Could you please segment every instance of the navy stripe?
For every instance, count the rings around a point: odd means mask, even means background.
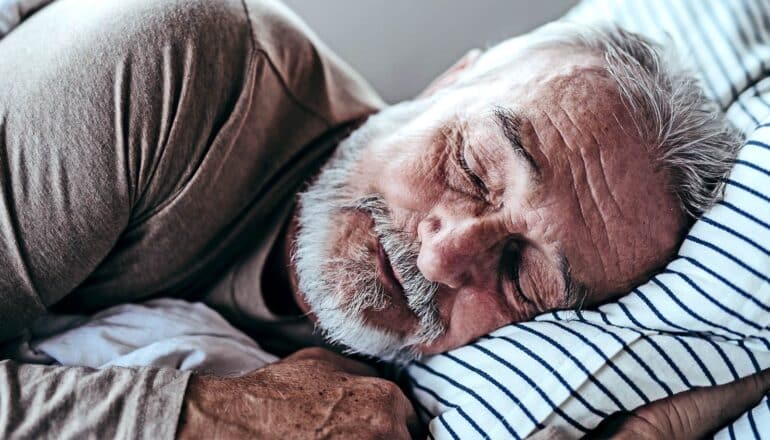
[[[735,5],[731,2],[724,2],[729,10],[733,21],[738,24],[736,27],[747,53],[751,53],[755,57],[759,64],[760,71],[758,72],[758,76],[766,75],[768,71],[763,59],[755,50],[750,50],[756,48],[756,43],[761,44],[763,39],[759,32],[761,28],[754,20],[755,11],[750,11],[750,2],[743,2],[743,6],[740,10],[742,14],[754,31],[754,39],[750,40],[748,35],[744,31],[743,27],[738,16],[738,12],[731,7]],[[765,102],[761,94],[758,97]]]
[[[704,374],[708,379],[711,385],[717,385],[717,384],[713,376],[704,363],[700,358],[695,352],[690,345],[685,342],[684,338],[674,336],[674,339],[682,345],[695,361],[697,363]]]
[[[731,77],[721,61],[721,57],[716,52],[709,38],[698,23],[690,22],[690,26],[685,27],[681,29],[695,29],[700,36],[712,58],[713,62],[717,66],[728,83],[732,94],[732,102],[738,104],[756,125],[759,121],[741,102],[740,95]],[[694,19],[697,16],[690,6],[689,2],[682,2],[679,4],[684,4],[689,16]],[[670,11],[672,18],[677,16],[675,9],[671,6]],[[683,37],[687,32],[682,32]]]
[[[751,75],[744,62],[745,56],[742,57],[730,38],[726,38],[724,39],[733,55],[743,71],[746,81],[746,86],[750,85],[755,94],[766,107],[768,103],[762,99],[755,84],[755,80]],[[709,16],[712,22],[721,35],[729,35],[729,32],[726,32],[717,18],[714,16],[713,11],[709,6],[705,8],[702,8]],[[742,26],[735,26],[740,29]],[[748,51],[743,55],[748,55]],[[727,72],[725,72],[726,76]]]
[[[766,394],[765,395],[765,404],[767,407],[767,412],[769,412],[770,414],[770,398],[767,396],[770,396],[770,393]]]
[[[722,338],[727,340],[736,341],[736,338],[729,338],[721,334],[709,330],[703,331],[693,331],[693,330],[670,321],[656,308],[651,300],[639,289],[635,289],[631,292],[636,294],[638,298],[644,302],[647,306],[660,321],[669,326],[681,330],[676,334],[693,335],[705,335]],[[707,320],[698,316],[677,299],[674,294],[661,283],[655,279],[652,279],[653,282],[661,286],[676,303],[680,304],[682,309],[697,319],[701,319],[704,323],[716,326],[718,329],[720,326]],[[732,330],[725,328],[723,329],[728,332],[733,332]],[[643,327],[648,330],[656,330],[652,328]],[[675,333],[669,330],[668,333]]]
[[[631,19],[635,17],[639,18],[643,15],[647,16],[646,24],[637,21],[637,27],[640,32],[645,29],[653,29],[658,27],[656,21],[653,19],[657,14],[649,10],[656,8],[648,1],[641,1],[636,4],[637,10],[642,13],[631,15]],[[694,57],[698,70],[702,73],[701,78],[711,93],[711,97],[717,102],[722,111],[727,111],[728,105],[722,101],[722,97],[717,93],[716,88],[709,77],[706,70],[698,57]],[[685,29],[674,14],[671,14],[671,18],[676,22],[676,29],[672,29],[672,32],[679,32],[682,39],[691,53],[697,53],[692,43],[687,37],[684,32],[680,32],[681,29]],[[749,115],[748,111],[744,108],[743,110]]]
[[[635,318],[630,312],[625,304],[621,301],[616,303],[626,316],[633,324],[642,329],[658,333],[659,330],[648,327],[644,325]]]
[[[686,334],[694,333],[692,330],[674,323],[670,321],[662,315],[647,297],[645,294],[638,289],[634,289],[631,293],[636,293],[637,297],[644,302],[647,306],[660,321],[669,326],[680,330]]]
[[[697,363],[698,363],[705,375],[713,380],[713,378],[710,373],[706,368],[702,361],[687,344],[674,334],[668,334],[671,336],[683,346],[689,353],[695,361]],[[625,305],[621,303],[618,303],[621,307],[625,314],[633,321],[639,322],[632,317]],[[639,323],[638,325],[643,328],[653,330],[648,327],[644,326]]]
[[[681,301],[665,284],[659,281],[657,277],[655,277],[650,280],[660,287],[681,309],[694,318],[714,328],[716,328],[733,335],[741,339],[746,337],[745,335],[707,319],[695,312]],[[679,327],[680,329],[687,330],[683,327]],[[726,338],[728,339],[735,340],[734,338]],[[711,331],[707,333],[713,334]],[[652,307],[651,303],[649,307]]]
[[[484,336],[488,339],[501,339],[513,345],[536,361],[556,377],[556,378],[566,389],[570,391],[570,396],[574,397],[586,407],[590,411],[601,418],[605,418],[609,416],[609,414],[595,408],[591,405],[574,389],[568,384],[561,374],[560,374],[542,358],[527,348],[522,344],[506,336]],[[522,326],[517,326],[517,328],[526,329]]]
[[[457,434],[451,427],[444,416],[444,414],[443,414],[437,418],[449,433],[452,438],[456,440],[460,440],[460,438]],[[430,433],[429,431],[429,436],[433,436]],[[460,410],[459,406],[457,410]]]
[[[747,349],[744,344],[739,344],[745,351],[749,358],[752,363],[755,372],[759,372],[761,370],[756,359],[751,350]],[[747,417],[750,425],[755,438],[760,438],[757,429],[753,414],[753,410],[757,407],[747,412]]]
[[[723,112],[730,106],[726,103],[722,102],[722,98],[717,92],[712,80],[708,75],[708,71],[703,66],[702,60],[696,56],[694,59],[699,71],[702,73],[702,77],[714,100],[716,100]],[[649,25],[642,26],[638,29],[653,29],[657,26],[657,22],[652,18],[659,14],[650,11],[655,9],[651,2],[645,1],[637,2],[636,6],[639,11],[643,11],[648,18]],[[678,32],[681,38],[684,42],[691,53],[698,53],[686,33],[682,30],[686,28],[682,24],[677,16],[673,12],[669,15],[674,21],[676,29],[671,29],[672,32]],[[638,17],[643,14],[637,14]],[[745,108],[743,110],[748,114]]]
[[[673,392],[667,384],[659,379],[654,372],[625,341],[616,334],[607,329],[589,322],[581,318],[574,322],[575,322],[595,328],[607,334],[620,344],[627,353],[642,367],[652,380],[656,382],[667,394],[669,396],[673,394]],[[559,317],[556,318],[561,321]]]
[[[416,409],[421,415],[421,420],[425,422],[429,422],[434,416],[431,411],[430,411],[422,404],[421,399],[413,398],[408,399],[413,403]]]
[[[770,257],[770,251],[745,235],[731,228],[713,220],[707,217],[702,217],[700,220],[705,223],[709,224],[717,228],[727,232],[741,239]]]
[[[768,36],[767,32],[761,32],[770,29],[770,21],[763,6],[765,2],[758,6],[758,2],[748,1],[743,4],[744,8],[743,9],[753,26],[754,34],[754,42],[759,44],[766,45],[770,39]],[[762,70],[761,74],[768,77],[768,70],[757,50],[751,51],[755,53],[761,64]],[[759,95],[760,99],[764,100],[762,94]]]
[[[712,346],[722,359],[724,363],[727,367],[731,374],[734,380],[739,380],[740,376],[737,372],[733,364],[729,359],[723,349],[715,342],[709,339],[703,339]]]
[[[445,353],[442,355],[481,376],[494,385],[513,401],[525,414],[536,427],[539,423],[537,420],[513,393],[499,382],[493,378],[487,373],[477,368],[472,366],[450,353]]]
[[[770,145],[767,144],[756,140],[752,140],[745,141],[744,145],[751,145],[770,150]],[[770,127],[770,123],[764,123],[766,124],[759,125],[757,128]]]
[[[640,399],[646,403],[650,403],[650,399],[643,393],[641,389],[622,372],[608,356],[604,353],[592,342],[582,335],[559,322],[548,321],[544,321],[558,327],[567,332],[572,334],[577,337],[583,342],[590,347],[605,360],[607,364],[619,377],[625,381],[628,385],[640,398]]]
[[[669,333],[672,337],[683,345],[710,380],[715,385],[713,377],[702,361],[692,349],[689,345],[685,343],[680,336]],[[633,291],[638,293],[640,298],[647,303],[648,307],[665,323],[670,326],[684,330],[688,334],[692,334],[694,333],[681,326],[672,323],[662,316],[659,312],[640,291],[636,290]],[[704,340],[708,340],[708,338],[699,338]]]
[[[751,362],[755,372],[762,371],[754,355],[751,350],[749,350],[744,344],[742,340],[738,345],[743,349],[749,358]],[[754,431],[755,438],[759,438],[756,430],[756,426],[753,415],[753,411],[748,411],[747,418],[748,416],[749,423],[752,428],[753,433]]]
[[[756,323],[747,319],[740,314],[719,302],[710,295],[697,284],[687,275],[678,271],[670,269],[665,269],[662,273],[667,273],[676,274],[707,299],[713,304],[720,308],[723,311],[729,314],[735,318],[741,320],[744,324],[748,325],[757,330],[763,330],[763,327]],[[740,335],[744,338],[748,336],[744,334]]]
[[[500,421],[501,421],[512,436],[517,436],[516,431],[512,428],[501,414],[477,393],[473,390],[461,384],[457,381],[444,374],[439,372],[424,364],[416,361],[413,365],[424,370],[425,371],[443,379],[455,387],[463,391],[472,396]]]
[[[585,366],[582,362],[581,362],[560,344],[548,336],[525,325],[520,324],[516,327],[539,337],[547,342],[558,350],[575,364],[583,373],[587,375],[588,379],[607,395],[608,398],[619,408],[625,411],[628,410],[614,394],[599,381],[594,376]],[[551,367],[545,366],[550,369]]]
[[[753,408],[752,410],[748,411],[748,420],[753,434],[755,439],[761,439],[753,416]],[[732,427],[732,423],[730,426]]]
[[[770,202],[770,198],[746,185],[740,183],[729,178],[724,180],[728,184],[734,186],[743,190],[755,196],[764,200],[765,201]]]
[[[737,11],[729,6],[735,6],[728,2],[727,7],[733,22],[738,24],[736,27],[741,42],[744,48],[752,48],[753,44],[748,35],[744,30],[744,26],[742,24]],[[764,69],[764,64],[760,56],[756,56],[760,63],[762,71]],[[750,16],[747,15],[744,17],[751,25],[752,19]],[[758,30],[754,29],[755,33],[755,43],[758,36],[756,31]],[[740,10],[745,13],[747,13],[745,6]]]
[[[762,226],[770,230],[770,224],[767,223],[746,211],[729,202],[723,200],[717,203],[728,208],[734,211]]]
[[[750,349],[745,345],[745,341],[741,341],[737,344],[742,348],[743,348],[749,359],[755,372],[758,372],[762,370],[756,358],[751,349]]]
[[[432,374],[445,380],[451,384],[456,388],[464,391],[472,396],[500,421],[505,427],[511,435],[517,435],[515,431],[504,417],[482,397],[476,392],[457,381],[446,375],[447,374],[440,373],[432,368],[420,362],[415,362],[414,365]]]
[[[737,159],[734,164],[738,164],[743,165],[770,176],[770,171],[767,170],[755,164],[741,159]]]
[[[462,408],[461,406],[454,404],[442,398],[433,390],[418,383],[413,376],[409,375],[410,382],[413,386],[430,395],[437,401],[446,407],[454,408],[482,437],[489,439],[490,438],[478,425]],[[445,422],[445,425],[452,434],[454,433]],[[411,365],[417,365],[416,362]],[[439,418],[441,421],[441,416]]]
[[[655,350],[668,365],[677,375],[681,381],[686,387],[691,388],[692,386],[687,378],[683,373],[678,366],[664,350],[647,334],[637,329],[628,327],[621,327],[636,333]],[[611,324],[606,314],[599,312],[602,319],[607,325],[618,327],[612,324]],[[587,321],[581,321],[588,325],[596,326],[598,328],[602,327],[598,325]]]
[[[677,375],[682,383],[688,388],[692,388],[692,385],[687,377],[669,355],[663,350],[661,346],[656,343],[649,335],[640,332],[644,340],[653,347],[669,366]]]
[[[714,251],[733,261],[734,262],[759,278],[767,282],[770,282],[770,278],[748,265],[730,253],[717,246],[712,243],[690,234],[684,239],[697,243]]]
[[[755,38],[756,42],[764,45],[768,43],[767,33],[760,35],[760,30],[765,30],[770,29],[770,21],[765,9],[763,8],[764,2],[750,1],[745,2],[748,15],[753,19]]]
[[[522,371],[504,359],[493,353],[487,349],[478,345],[473,345],[473,347],[504,365],[519,376],[530,385],[553,410],[557,414],[581,432],[587,433],[590,430],[569,416],[554,403],[533,380]],[[543,424],[538,424],[538,429],[543,429]]]
[[[764,327],[754,322],[747,319],[740,314],[717,301],[713,297],[708,294],[686,274],[670,269],[665,269],[663,273],[669,273],[676,274],[686,282],[694,289],[700,293],[711,302],[725,312],[749,326],[757,330],[764,330]],[[769,351],[770,349],[770,343],[766,339],[747,335],[748,334],[740,334],[743,339],[755,339],[762,342]],[[738,341],[740,344],[742,341]]]
[[[685,260],[704,271],[708,273],[746,298],[762,309],[766,311],[770,312],[770,307],[760,302],[750,294],[739,287],[711,269],[707,267],[694,258],[688,256],[680,255],[679,258]]]

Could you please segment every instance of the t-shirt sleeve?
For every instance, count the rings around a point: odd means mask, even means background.
[[[51,438],[129,438],[155,440],[174,439],[175,433],[185,391],[190,373],[169,369],[140,368],[134,369],[116,367],[98,370],[87,368],[19,364],[11,361],[0,361],[0,437],[8,439]]]

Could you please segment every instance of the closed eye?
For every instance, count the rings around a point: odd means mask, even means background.
[[[460,144],[455,148],[456,154],[456,159],[460,167],[471,182],[476,190],[482,194],[482,198],[486,199],[489,194],[489,189],[481,178],[469,166],[465,158],[465,144]]]
[[[526,303],[534,306],[535,304],[524,292],[520,283],[520,274],[522,258],[521,250],[519,245],[509,245],[504,251],[500,262],[501,266],[500,273],[508,283],[513,285],[514,295],[516,298]]]

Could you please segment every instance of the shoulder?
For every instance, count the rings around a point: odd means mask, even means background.
[[[269,0],[247,0],[243,2],[252,33],[254,49],[269,61],[270,67],[278,75],[288,91],[295,99],[311,109],[332,126],[367,115],[383,107],[383,101],[365,80],[322,42],[303,20],[281,2]]]

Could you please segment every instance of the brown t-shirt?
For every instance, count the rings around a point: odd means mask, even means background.
[[[266,252],[298,186],[319,166],[335,143],[322,135],[366,116],[383,104],[373,91],[307,30],[306,26],[280,3],[254,0],[75,1],[59,0],[41,9],[0,40],[0,341],[14,337],[35,318],[52,309],[82,312],[155,296],[206,294],[217,279],[222,280],[235,257],[245,251]],[[171,370],[109,368],[104,370],[26,365],[0,360],[0,438],[94,437],[173,438],[188,375]],[[247,293],[237,293],[229,302],[226,296],[211,294],[211,303],[226,314],[242,313],[246,319],[255,307]]]

